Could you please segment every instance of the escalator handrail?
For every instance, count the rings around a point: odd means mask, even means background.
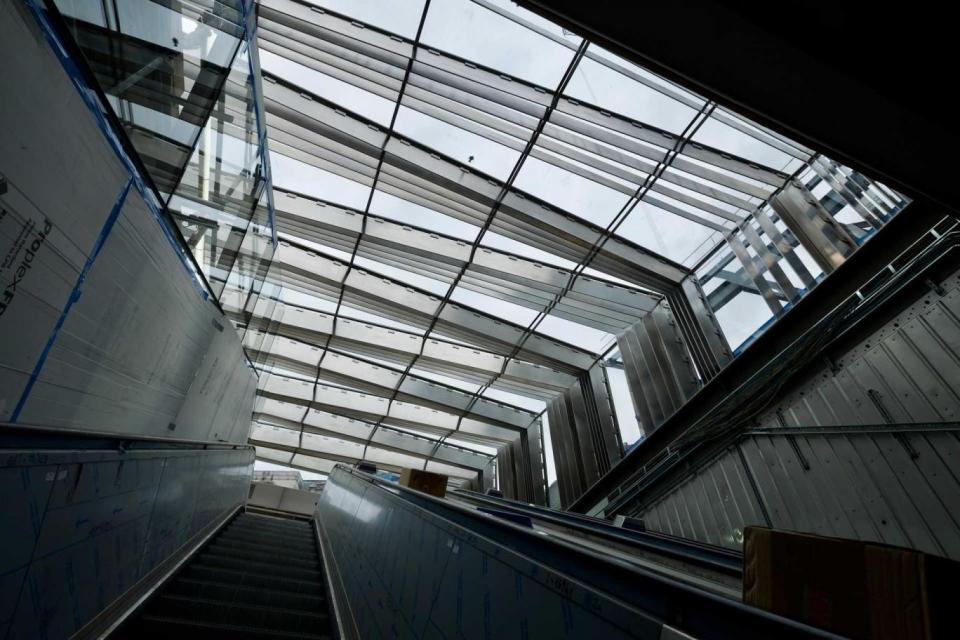
[[[626,529],[579,514],[569,514],[494,496],[490,496],[467,490],[453,490],[454,495],[540,520],[576,529],[617,542],[701,566],[738,578],[742,577],[742,556],[739,552],[663,534]]]

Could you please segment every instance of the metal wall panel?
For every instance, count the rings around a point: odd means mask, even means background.
[[[730,547],[739,546],[743,525],[758,524],[911,546],[950,557],[960,557],[960,483],[956,469],[960,454],[957,424],[960,404],[960,272],[955,272],[871,333],[839,353],[830,353],[824,364],[787,387],[755,421],[763,431],[743,437],[734,448],[702,466],[695,474],[633,509],[652,529]]]
[[[624,369],[638,419],[644,432],[648,435],[657,428],[699,389],[701,382],[693,363],[688,342],[685,338],[682,327],[668,302],[661,302],[655,310],[642,320],[618,335],[617,341],[624,364]]]
[[[613,409],[605,370],[602,363],[596,363],[562,394],[548,403],[547,411],[561,504],[565,506],[571,503],[613,466],[623,455],[623,446],[615,414]]]
[[[864,425],[891,423],[946,422],[960,420],[960,279],[960,273],[955,273],[938,284],[940,292],[930,291],[880,328],[845,352],[831,355],[832,362],[787,389],[770,408],[758,417],[758,425],[765,427]]]
[[[255,452],[249,448],[233,450],[133,450],[17,451],[0,453],[0,519],[5,523],[4,543],[0,552],[0,635],[13,638],[65,638],[71,635],[202,529],[245,501]]]
[[[142,191],[107,135],[67,74],[27,9],[19,3],[5,4],[0,12],[0,56],[17,62],[0,68],[0,84],[15,88],[0,104],[0,120],[5,125],[0,147],[8,188],[0,198],[0,253],[8,257],[0,275],[5,283],[18,278],[17,286],[4,292],[0,326],[0,418],[28,424],[180,439],[244,441],[255,377],[245,364],[239,339],[222,313],[207,299],[183,252],[162,219],[149,191]]]
[[[741,548],[743,527],[756,525],[893,544],[960,559],[960,478],[955,470],[960,459],[960,425],[915,427],[765,430],[746,433],[731,449],[637,514],[649,529],[730,548]]]

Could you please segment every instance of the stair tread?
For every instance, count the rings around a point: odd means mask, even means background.
[[[273,562],[252,560],[233,556],[205,553],[201,553],[196,560],[205,566],[239,569],[248,574],[254,573],[285,576],[291,575],[300,576],[307,580],[314,579],[320,579],[323,575],[320,566],[306,567],[295,565],[283,565]]]
[[[235,582],[223,582],[212,580],[205,580],[197,578],[190,578],[183,576],[176,579],[172,585],[178,585],[194,586],[200,588],[204,587],[225,588],[233,589],[236,593],[244,592],[254,596],[259,596],[265,592],[263,588],[239,585]],[[311,594],[298,591],[288,591],[276,589],[271,589],[269,593],[281,594],[282,597],[288,597],[292,596],[305,601],[311,601],[313,605],[320,606],[327,602],[326,594]]]
[[[144,614],[141,619],[143,621],[164,624],[182,625],[190,627],[238,633],[249,632],[254,630],[247,626],[208,622],[189,619],[149,614]],[[316,639],[327,640],[331,637],[327,634],[304,633],[288,631],[280,631],[273,629],[264,629],[256,628],[257,633],[268,637],[296,639]]]
[[[274,551],[267,549],[253,549],[235,548],[227,546],[210,545],[203,553],[209,554],[248,559],[259,562],[271,562],[284,561],[302,563],[319,563],[319,557],[292,553],[286,553]]]
[[[329,615],[325,612],[319,612],[301,609],[296,609],[249,603],[242,603],[213,599],[188,596],[181,596],[173,594],[160,594],[159,598],[162,600],[167,599],[190,603],[199,603],[225,607],[241,608],[245,610],[262,610],[268,612],[292,614],[297,616],[321,619],[328,619]]]
[[[316,586],[317,582],[310,580],[303,580],[295,578],[281,577],[273,575],[264,576],[259,572],[254,572],[240,571],[233,569],[221,567],[197,564],[193,563],[190,568],[205,571],[211,571],[222,572],[232,574],[239,576],[249,575],[260,576],[272,580],[305,584],[313,586]]]

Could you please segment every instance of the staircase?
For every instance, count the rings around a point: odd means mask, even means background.
[[[334,638],[315,533],[310,523],[241,512],[220,532],[167,584],[110,637],[114,639],[152,638],[203,639],[226,638],[242,640],[257,638],[272,639],[327,639]]]

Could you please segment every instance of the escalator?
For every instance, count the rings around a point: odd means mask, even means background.
[[[660,535],[627,531],[581,517],[459,491],[440,499],[340,465],[330,473],[318,506],[318,526],[346,638],[515,638],[529,640],[566,638],[719,639],[836,637],[831,634],[744,604],[732,587],[742,573],[740,554]]]
[[[664,575],[739,601],[742,595],[742,572],[743,558],[740,552],[700,543],[660,533],[633,530],[615,526],[610,522],[575,513],[565,512],[465,490],[453,490],[447,499],[498,517],[525,518],[524,525],[543,535],[552,536],[563,541]]]
[[[271,639],[323,639],[336,637],[329,611],[322,564],[313,525],[309,522],[240,512],[169,581],[119,628],[110,637],[117,640],[138,638]]]

